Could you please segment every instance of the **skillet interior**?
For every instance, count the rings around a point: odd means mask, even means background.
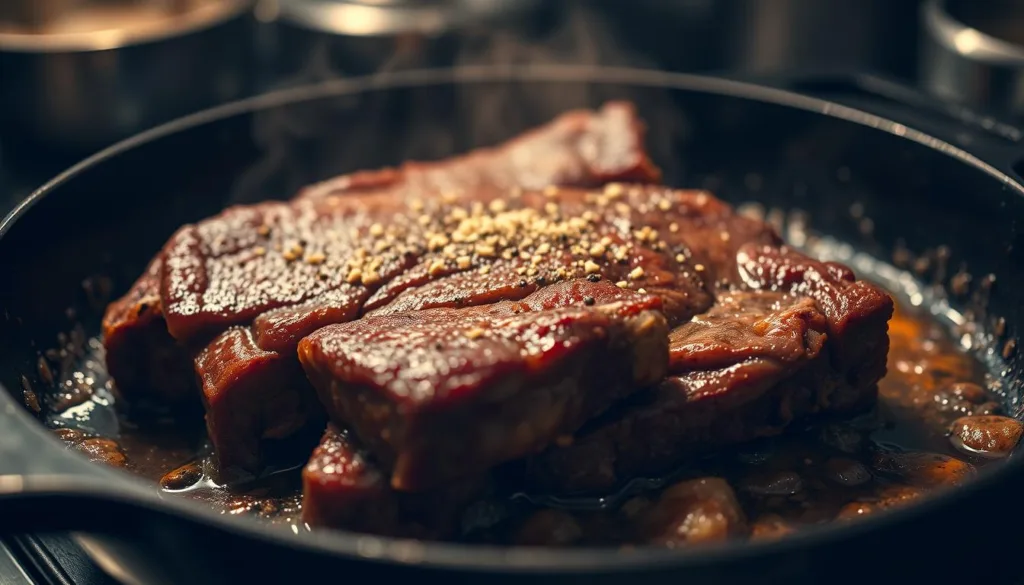
[[[123,292],[170,233],[181,224],[210,215],[229,203],[290,196],[299,186],[346,171],[395,163],[408,158],[435,158],[489,144],[547,120],[571,107],[594,106],[610,98],[630,98],[648,123],[651,154],[665,170],[667,183],[677,186],[706,186],[733,203],[754,198],[767,205],[807,210],[813,229],[852,243],[879,258],[890,258],[900,242],[917,252],[950,246],[949,267],[968,266],[976,285],[986,273],[997,275],[980,320],[1007,319],[1007,340],[1018,334],[1024,247],[1017,224],[1024,212],[1019,186],[919,142],[818,113],[824,103],[795,98],[796,108],[724,94],[757,90],[701,78],[555,68],[525,74],[480,71],[474,82],[450,84],[450,75],[435,76],[430,84],[373,88],[349,95],[344,84],[304,91],[263,100],[264,107],[185,129],[120,152],[39,194],[32,208],[4,223],[0,262],[6,273],[0,288],[0,305],[7,317],[0,335],[0,382],[11,392],[20,393],[20,375],[33,372],[38,350],[51,346],[58,332],[68,329],[65,308],[78,304],[90,335],[97,330],[98,315],[88,313],[81,282],[96,276],[109,278],[115,293]],[[519,559],[600,568],[605,563],[636,566],[630,560],[706,563],[719,558],[714,554],[607,555],[581,551],[574,563],[564,553]],[[430,545],[406,551],[404,560],[438,561],[458,559],[467,567],[486,568],[487,561],[511,560]],[[359,550],[368,540],[319,535],[309,540],[342,551]],[[849,531],[849,536],[921,514],[932,506],[918,506]],[[119,474],[99,473],[113,490],[134,483]],[[797,537],[776,547],[746,547],[779,551],[809,544],[809,538]],[[1005,402],[1016,413],[1021,387],[1009,383]],[[1019,368],[1019,356],[999,364],[1011,380]],[[961,500],[995,484],[981,482],[956,494]],[[60,452],[56,440],[38,445],[40,453]],[[79,472],[86,466],[60,464],[53,472]],[[865,238],[862,217],[872,218],[873,230]],[[256,555],[252,547],[236,546],[237,555]],[[1019,474],[1017,463],[993,475]],[[763,99],[791,99],[773,92],[760,92]],[[863,214],[850,214],[853,203],[860,204]],[[422,81],[426,76],[409,75],[406,81]],[[176,530],[193,530],[183,522]]]

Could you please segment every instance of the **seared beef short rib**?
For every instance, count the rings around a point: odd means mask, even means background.
[[[428,538],[445,538],[458,532],[458,521],[465,506],[486,489],[487,480],[460,481],[440,489],[418,493],[401,493],[391,488],[386,474],[348,432],[330,425],[302,473],[303,495],[302,520],[312,527],[334,527],[393,536]]]
[[[630,103],[610,102],[597,111],[570,111],[546,125],[530,131],[503,144],[439,162],[407,162],[397,168],[358,172],[308,187],[297,197],[315,199],[335,195],[375,192],[388,195],[381,200],[426,199],[461,190],[540,188],[556,185],[599,186],[612,181],[658,182],[660,173],[643,150],[643,127]],[[103,325],[108,367],[123,396],[137,402],[151,401],[167,407],[196,399],[192,357],[205,341],[169,335],[159,288],[164,268],[162,251],[129,292],[109,307]],[[178,245],[187,245],[188,227],[178,237]],[[225,311],[241,309],[245,307],[224,307]]]
[[[841,265],[816,261],[786,247],[768,224],[743,217],[709,193],[656,187],[659,173],[642,149],[642,128],[630,105],[612,103],[597,112],[573,112],[503,145],[435,163],[407,163],[397,168],[355,173],[308,187],[290,201],[238,206],[177,231],[128,293],[110,306],[103,322],[108,368],[126,399],[174,406],[198,394],[206,409],[207,428],[225,478],[261,472],[263,443],[330,420],[331,425],[303,473],[305,519],[311,524],[407,536],[450,535],[459,513],[501,465],[533,492],[592,492],[610,489],[635,476],[664,473],[695,454],[780,431],[815,414],[849,412],[871,404],[885,369],[892,299]]]
[[[893,300],[877,287],[855,280],[849,269],[836,264],[818,262],[786,248],[745,245],[738,250],[739,270],[748,285],[746,290],[720,293],[713,308],[670,333],[670,376],[650,393],[642,394],[637,402],[588,424],[567,447],[554,447],[527,463],[527,483],[535,491],[570,492],[601,492],[641,475],[655,476],[671,469],[686,458],[759,437],[778,434],[793,423],[819,413],[837,414],[857,411],[873,404],[877,394],[877,381],[885,375],[888,346],[887,324],[893,310]]]
[[[480,475],[494,465],[540,451],[558,437],[571,434],[589,419],[636,390],[659,382],[667,372],[668,330],[658,297],[638,294],[610,283],[579,280],[549,286],[523,299],[461,309],[442,308],[371,317],[318,330],[299,344],[299,357],[333,420],[354,430],[392,473],[391,484],[402,491],[424,491],[456,479]]]

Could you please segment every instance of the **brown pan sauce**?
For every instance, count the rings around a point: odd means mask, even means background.
[[[889,325],[891,345],[887,375],[879,385],[879,403],[872,411],[849,420],[830,420],[695,461],[669,478],[635,481],[622,492],[605,498],[555,501],[522,495],[477,503],[466,512],[462,541],[556,546],[583,545],[631,546],[649,544],[671,547],[735,538],[774,539],[808,525],[850,521],[914,501],[939,488],[967,481],[982,467],[1005,457],[1021,438],[1022,424],[1001,412],[998,400],[986,391],[985,369],[954,343],[943,326],[924,312],[902,303]],[[103,370],[102,345],[94,338],[84,342],[77,368],[59,375],[55,392],[41,397],[52,413],[49,420],[59,438],[92,460],[127,469],[160,485],[160,489],[205,503],[224,514],[257,516],[296,532],[309,529],[300,521],[299,472],[304,460],[289,461],[263,479],[230,490],[211,481],[203,425],[184,426],[169,419],[132,420],[115,410],[116,395]],[[317,437],[305,437],[310,444],[307,454]]]

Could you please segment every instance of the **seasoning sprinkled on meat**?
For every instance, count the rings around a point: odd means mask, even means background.
[[[409,201],[413,211],[424,209],[421,202],[457,190],[498,190],[504,192],[521,188],[542,189],[551,185],[599,186],[610,181],[658,182],[661,173],[645,153],[643,142],[644,128],[630,103],[612,101],[596,111],[574,111],[497,146],[437,162],[406,162],[401,168],[357,172],[308,187],[297,196],[301,199],[315,199],[354,193],[380,193],[379,201]],[[163,253],[159,254],[125,296],[109,306],[102,325],[109,369],[121,393],[130,400],[168,404],[184,402],[196,395],[189,339],[168,333],[160,284],[165,268]],[[270,243],[272,226],[253,215],[242,214],[236,221],[253,229],[253,240],[248,243],[248,254],[291,262],[301,261],[313,268],[327,261],[325,252],[306,248],[300,241]],[[172,259],[172,276],[178,274],[176,285],[188,291],[202,275],[198,263],[191,272],[183,263],[195,262],[197,258]],[[224,253],[227,246],[241,244],[226,231],[222,240],[214,236],[208,244],[212,253]],[[221,304],[221,310],[254,316],[259,312],[240,305],[237,298]],[[178,247],[201,246],[190,227],[176,235]],[[306,271],[306,276],[327,282],[333,279],[332,271]],[[353,267],[344,275],[361,284],[365,277]],[[213,290],[209,297],[215,304],[226,299]],[[282,328],[298,317],[294,313],[284,316]],[[249,299],[259,300],[266,291],[254,290]],[[365,278],[369,284],[375,284],[375,274],[371,271]],[[389,224],[380,223],[387,242]],[[198,303],[203,301],[205,294],[188,298]],[[207,330],[211,337],[223,329],[215,327]],[[256,282],[260,274],[248,275],[249,282]],[[235,317],[231,322],[242,323],[247,319]],[[282,345],[294,347],[295,338]],[[352,304],[338,300],[333,306]],[[345,290],[334,293],[335,297],[345,295]],[[378,268],[376,276],[384,276]]]

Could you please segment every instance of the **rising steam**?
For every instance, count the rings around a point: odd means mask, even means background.
[[[650,150],[657,156],[670,156],[673,151],[672,139],[684,130],[685,118],[665,91],[587,83],[475,83],[455,87],[435,86],[399,91],[373,91],[354,96],[321,99],[263,112],[254,117],[254,140],[264,153],[260,161],[241,176],[232,195],[232,203],[288,198],[305,185],[345,172],[396,164],[404,160],[428,160],[495,143],[574,108],[597,106],[608,99],[631,99],[642,105],[641,114],[660,131],[650,136]],[[396,40],[377,68],[378,75],[441,65],[464,67],[525,67],[542,64],[650,67],[650,61],[624,47],[602,15],[574,4],[551,26],[540,32],[489,28],[462,31],[440,40],[413,38]],[[291,87],[347,77],[342,40],[321,35],[306,53],[301,70],[280,85]]]

